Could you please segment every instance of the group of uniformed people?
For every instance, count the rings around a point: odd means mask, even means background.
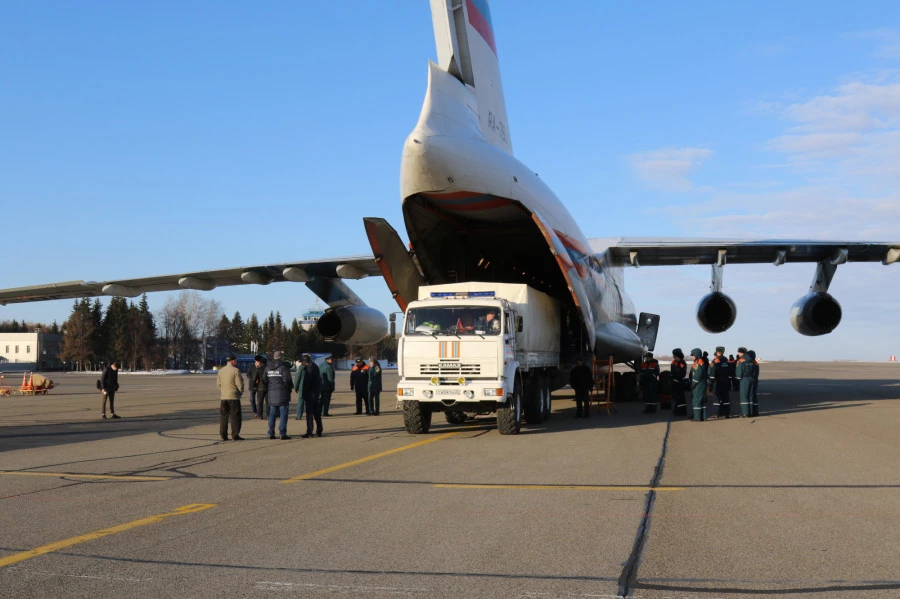
[[[679,347],[673,350],[673,358],[670,369],[671,377],[671,402],[676,414],[685,414],[691,421],[707,421],[707,396],[714,393],[719,418],[731,418],[731,390],[739,390],[741,418],[758,416],[757,392],[759,377],[759,365],[754,351],[739,346],[737,360],[732,356],[725,358],[725,347],[719,346],[712,361],[700,348],[691,349],[692,365],[688,366],[683,352]],[[655,413],[659,408],[659,389],[660,365],[651,352],[646,352],[641,366],[639,379],[645,402],[644,413]],[[686,391],[690,391],[690,404],[685,398]]]

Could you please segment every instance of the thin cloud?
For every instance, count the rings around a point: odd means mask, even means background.
[[[701,148],[687,147],[683,148],[665,148],[632,154],[627,160],[636,177],[652,188],[661,190],[682,192],[694,189],[694,185],[689,178],[691,172],[707,158],[712,155],[712,150]]]
[[[884,28],[867,31],[850,33],[846,36],[852,39],[861,39],[872,40],[877,41],[876,56],[893,59],[900,58],[900,34],[897,30]]]

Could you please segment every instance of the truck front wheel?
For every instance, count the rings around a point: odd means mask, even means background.
[[[498,429],[501,435],[515,435],[519,433],[522,419],[522,410],[523,398],[521,377],[517,375],[513,393],[509,400],[508,404],[497,410],[497,417]]]
[[[404,416],[404,422],[407,432],[411,434],[424,434],[428,432],[430,428],[432,417],[432,412],[428,409],[422,406],[419,401],[405,401],[403,410]]]

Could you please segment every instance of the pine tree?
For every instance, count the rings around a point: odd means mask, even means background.
[[[142,295],[141,301],[138,307],[138,313],[140,321],[140,343],[137,352],[142,368],[149,370],[157,365],[159,353],[157,350],[157,332],[153,315],[150,311],[146,293]]]
[[[127,329],[129,307],[124,297],[113,297],[109,303],[101,327],[105,346],[99,356],[107,364],[117,360],[128,362],[128,355],[132,353],[129,344],[129,337]]]
[[[72,313],[64,325],[64,334],[62,346],[60,353],[60,359],[73,362],[77,370],[86,370],[93,353],[92,342],[95,331],[93,315],[89,299],[85,298],[83,301],[75,300]]]
[[[230,346],[238,353],[249,353],[249,345],[246,338],[246,332],[244,323],[239,312],[237,310],[231,320],[231,324],[227,338]]]
[[[245,327],[246,333],[245,337],[248,349],[254,341],[257,343],[257,353],[265,353],[266,350],[262,342],[262,333],[257,316],[253,313],[252,313]]]
[[[90,311],[91,318],[93,325],[93,333],[91,337],[91,362],[98,362],[102,359],[107,343],[102,326],[103,314],[103,310],[102,305],[99,299],[95,299],[92,305],[88,298],[84,298],[85,309]]]

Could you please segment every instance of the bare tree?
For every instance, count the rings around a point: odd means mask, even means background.
[[[168,299],[159,316],[166,345],[169,349],[169,354],[173,357],[176,367],[199,366],[204,368],[208,360],[208,339],[215,331],[224,312],[221,305],[217,300],[204,298],[196,291],[185,291],[176,296]]]

